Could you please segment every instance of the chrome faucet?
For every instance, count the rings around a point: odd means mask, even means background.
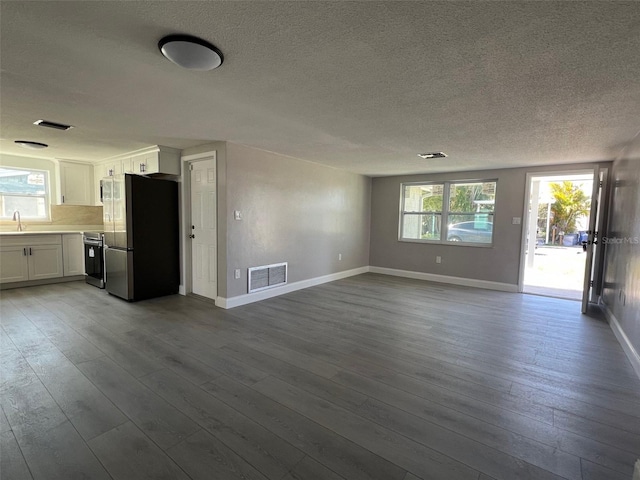
[[[23,227],[21,223],[21,220],[20,213],[17,209],[13,214],[13,221],[17,221],[18,222],[17,231],[23,231]]]

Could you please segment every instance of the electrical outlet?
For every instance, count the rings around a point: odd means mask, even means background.
[[[435,260],[437,264],[441,264],[442,262],[442,257],[440,256],[436,256]]]
[[[515,225],[520,225],[521,223],[521,217],[512,217],[512,224]]]
[[[235,279],[240,279],[241,277],[241,270],[239,269],[235,269]]]
[[[234,219],[237,220],[242,220],[242,216],[241,211],[237,210],[235,210],[234,213]]]
[[[342,254],[338,254],[338,260],[341,261],[342,259]]]

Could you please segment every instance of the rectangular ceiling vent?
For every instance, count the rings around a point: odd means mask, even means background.
[[[35,122],[34,121],[34,125],[65,131],[70,129],[74,127],[70,125],[53,122],[40,119]]]
[[[444,158],[448,156],[443,152],[432,152],[428,153],[421,153],[417,156],[425,160],[429,159],[438,158]]]
[[[248,269],[248,289],[249,293],[255,292],[274,287],[283,285],[287,283],[287,275],[288,263],[286,262],[281,263],[256,267],[252,267]]]

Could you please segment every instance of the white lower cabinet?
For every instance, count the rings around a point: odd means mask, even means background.
[[[49,279],[63,276],[63,258],[61,245],[40,245],[36,246],[28,247],[29,253],[28,259],[29,271],[29,280]]]
[[[62,234],[62,241],[63,263],[63,272],[64,276],[68,276],[83,275],[85,271],[84,262],[84,246],[82,236],[81,234]]]
[[[26,247],[18,246],[0,246],[0,283],[5,283],[25,281],[29,280],[29,271],[27,251]]]
[[[8,283],[49,279],[63,277],[64,273],[63,264],[63,248],[61,235],[40,235],[35,234],[20,236],[1,236],[0,241],[0,283]]]

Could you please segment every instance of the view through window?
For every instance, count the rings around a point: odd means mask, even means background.
[[[493,223],[497,182],[493,180],[469,182],[462,181],[415,184],[403,184],[402,193],[400,239],[410,241],[439,242],[457,242],[469,244],[493,244]]]
[[[15,211],[19,211],[22,219],[48,220],[48,171],[26,170],[14,168],[2,167],[0,171],[0,218],[4,220],[12,219]]]

